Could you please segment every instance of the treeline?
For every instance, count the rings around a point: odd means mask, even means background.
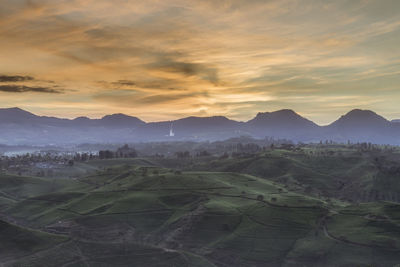
[[[264,151],[278,149],[291,150],[295,151],[300,149],[300,146],[297,146],[291,143],[276,144],[276,145],[272,143],[268,146],[262,146],[258,144],[254,143],[235,143],[237,144],[222,145],[218,145],[216,149],[211,149],[211,151],[205,150],[196,150],[191,152],[187,150],[185,151],[178,151],[173,154],[178,158],[204,157],[212,156],[216,156],[220,158],[237,157],[237,158],[244,157],[251,157],[256,155]]]
[[[17,173],[22,172],[24,167],[30,167],[35,166],[39,168],[48,168],[55,167],[52,165],[64,165],[73,166],[77,162],[85,162],[91,160],[99,159],[120,158],[128,158],[137,157],[138,153],[134,148],[124,145],[115,151],[107,150],[102,150],[98,153],[82,152],[77,152],[73,153],[67,152],[63,152],[31,153],[27,153],[22,155],[8,156],[0,156],[0,170],[12,170]]]

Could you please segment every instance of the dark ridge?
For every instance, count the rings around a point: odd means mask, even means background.
[[[330,140],[338,142],[370,142],[380,144],[400,144],[400,125],[399,120],[389,121],[372,111],[357,109],[350,111],[328,126],[320,126],[289,109],[284,109],[272,112],[260,112],[252,119],[246,122],[235,121],[223,116],[201,117],[192,116],[172,121],[166,121],[146,123],[138,118],[119,113],[105,116],[100,119],[91,119],[87,117],[79,117],[72,120],[53,117],[38,116],[16,107],[12,108],[0,109],[0,124],[2,128],[0,135],[0,143],[15,144],[64,144],[118,142],[142,142],[150,141],[179,140],[213,141],[244,136],[259,138],[271,137],[290,140],[296,142],[318,142],[322,140]]]

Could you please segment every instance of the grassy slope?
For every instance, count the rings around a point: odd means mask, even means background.
[[[76,241],[62,252],[57,249],[35,256],[35,264],[40,265],[44,262],[65,263],[69,261],[96,266],[96,261],[119,264],[135,263],[139,265],[181,266],[195,260],[199,266],[235,266],[315,265],[376,264],[390,266],[400,260],[396,238],[399,230],[398,204],[380,203],[372,205],[340,207],[329,204],[318,199],[290,192],[273,182],[245,174],[213,172],[190,172],[176,173],[167,169],[137,167],[124,164],[69,183],[57,192],[37,195],[38,191],[31,197],[21,201],[8,208],[7,213],[33,227],[43,227],[68,234]],[[387,223],[370,225],[376,213],[384,217]],[[34,178],[24,178],[29,186],[38,179]],[[353,210],[366,213],[355,216],[347,214]],[[33,261],[33,257],[25,259],[20,262]],[[138,255],[153,255],[140,258]],[[2,181],[6,188],[12,188]],[[29,196],[28,191],[23,194]]]
[[[16,201],[56,191],[69,190],[74,190],[83,186],[69,179],[54,179],[31,177],[25,177],[21,176],[0,174],[0,197],[6,198],[10,200],[14,200]]]
[[[66,237],[62,236],[53,235],[20,227],[1,220],[0,221],[0,262],[6,262],[9,260],[22,257],[27,255],[34,254],[39,251],[49,248],[58,244],[66,241],[68,239]]]
[[[379,171],[376,165],[375,158],[383,156],[379,154],[367,153],[361,155],[355,151],[345,151],[330,149],[336,153],[329,155],[320,155],[312,154],[308,151],[289,151],[276,149],[276,150],[264,152],[252,157],[244,158],[214,159],[214,161],[200,161],[187,168],[192,169],[211,171],[236,172],[249,174],[285,184],[290,189],[308,193],[319,194],[330,197],[334,197],[346,200],[363,202],[367,201],[400,199],[399,188],[400,190],[400,176],[397,174],[390,174]],[[385,158],[390,162],[390,155],[385,153]],[[174,164],[168,162],[169,167]],[[165,163],[160,160],[160,164]]]

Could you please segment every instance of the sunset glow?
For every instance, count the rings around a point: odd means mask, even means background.
[[[248,120],[260,112],[282,109],[292,109],[320,124],[327,124],[353,108],[372,109],[389,119],[400,118],[398,103],[400,99],[400,0],[371,1],[365,0],[343,1],[291,0],[268,1],[254,0],[248,1],[232,0],[216,1],[158,0],[140,1],[118,0],[113,1],[93,0],[2,0],[0,7],[0,107],[17,106],[37,114],[72,118],[83,115],[95,118],[108,114],[120,112],[135,116],[147,121],[174,119],[189,115],[200,116],[224,115],[233,119]]]

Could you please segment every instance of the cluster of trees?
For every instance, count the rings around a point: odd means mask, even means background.
[[[189,151],[179,151],[175,153],[176,157],[179,158],[190,158],[191,156]]]
[[[239,153],[243,152],[248,153],[255,153],[259,152],[264,149],[265,146],[261,146],[255,143],[237,143],[233,144],[220,144],[216,146],[217,150],[222,152]]]
[[[196,149],[192,152],[188,150],[180,151],[175,152],[174,155],[178,158],[206,157],[213,156],[218,156],[221,158],[226,158],[230,157],[243,158],[252,157],[263,151],[276,149],[295,150],[299,150],[301,146],[297,146],[291,143],[286,143],[276,144],[272,143],[267,146],[262,146],[258,144],[254,143],[232,143],[225,145],[219,144],[214,148],[210,148],[210,150],[202,149]]]
[[[97,158],[97,156],[92,153],[76,153],[73,158],[74,161],[81,161],[83,162]]]
[[[134,158],[138,156],[138,154],[136,150],[132,147],[129,147],[126,143],[125,145],[119,148],[115,151],[107,150],[100,150],[99,153],[99,159],[103,159],[120,158]]]
[[[115,155],[113,151],[109,150],[100,150],[99,153],[99,159],[109,159],[114,158],[114,154]]]
[[[263,150],[269,149],[272,144],[278,147],[282,144],[292,144],[291,140],[281,139],[276,139],[268,137],[264,139],[257,139],[247,136],[242,136],[228,139],[223,141],[219,141],[211,142],[207,141],[203,142],[185,141],[161,142],[138,143],[133,146],[138,150],[142,156],[161,157],[204,157],[212,155],[222,155],[225,153],[231,154],[232,153],[257,153]],[[190,155],[183,155],[187,150]],[[108,149],[112,151],[109,147]]]
[[[154,152],[158,156],[162,157],[167,156],[174,156],[178,158],[188,158],[214,156],[225,157],[251,157],[263,151],[278,149],[292,151],[305,152],[314,156],[328,156],[341,155],[347,151],[351,153],[379,152],[379,151],[386,152],[395,151],[396,147],[377,145],[370,143],[356,143],[340,144],[336,143],[331,140],[320,141],[320,143],[314,144],[295,144],[288,140],[275,140],[272,138],[268,138],[261,140],[243,137],[241,138],[234,138],[223,141],[219,141],[211,143],[207,142],[197,144],[196,146],[191,143],[183,143],[179,142],[172,153],[167,152],[167,153]],[[307,147],[315,148],[314,150],[306,149]],[[344,148],[343,150],[337,148]],[[347,149],[353,150],[351,152]],[[158,143],[154,146],[157,147]],[[167,145],[171,145],[169,142]]]

